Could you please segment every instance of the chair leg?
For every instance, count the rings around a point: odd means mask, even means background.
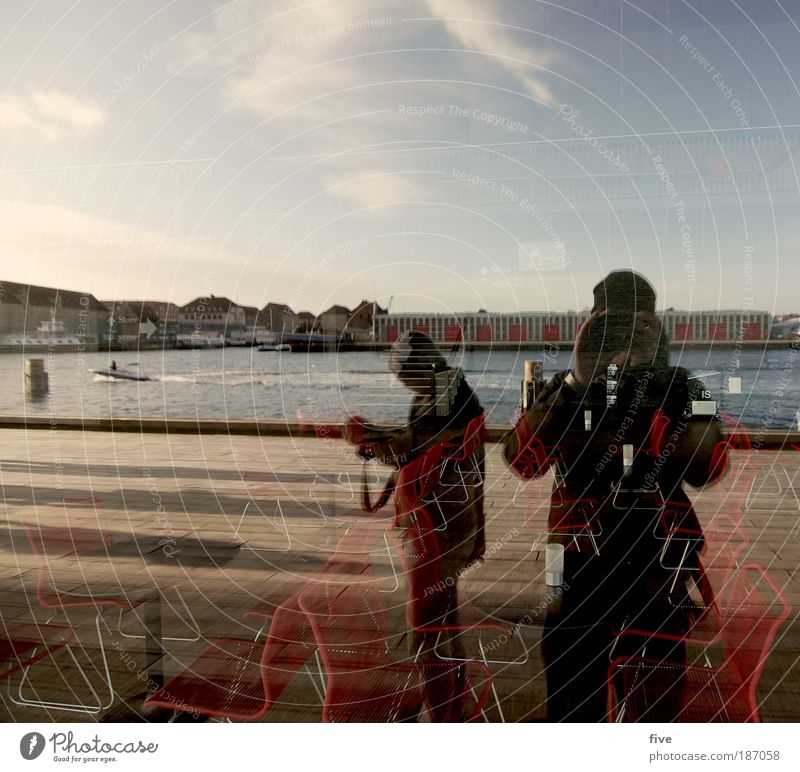
[[[65,647],[83,681],[89,689],[96,702],[93,706],[79,703],[62,703],[51,701],[30,699],[25,697],[23,691],[25,685],[29,680],[28,673],[31,666],[25,667],[18,689],[18,696],[14,698],[9,684],[9,698],[13,703],[23,707],[36,707],[56,709],[79,713],[96,714],[108,709],[114,702],[115,696],[101,629],[102,616],[98,612],[95,622],[100,652],[103,664],[104,680],[103,686],[108,692],[108,702],[104,703],[80,664],[70,646]]]
[[[392,550],[387,537],[386,533],[383,533],[383,538],[386,550],[386,554],[388,555],[390,566],[394,580],[394,587],[390,589],[379,589],[380,592],[391,594],[398,590],[400,586],[399,577],[397,572],[392,554]],[[384,554],[382,550],[380,554]]]
[[[501,665],[522,665],[528,662],[529,656],[529,650],[526,645],[518,627],[514,632],[519,637],[523,650],[523,654],[521,659],[511,660],[488,660],[481,636],[479,634],[478,643],[480,657],[484,665],[488,668],[490,664]],[[433,651],[437,658],[446,661],[465,661],[465,657],[449,657],[440,653],[439,648],[439,643],[441,639],[441,632],[438,633],[434,644]],[[505,723],[505,718],[497,691],[493,680],[492,679],[491,687],[502,723]],[[421,653],[418,651],[417,656]]]
[[[494,679],[491,680],[491,688],[500,717],[501,723],[506,723],[505,718],[500,699],[495,686]],[[481,658],[485,666],[488,668],[488,663],[482,643],[479,637],[478,644]]]
[[[189,619],[187,626],[197,634],[192,637],[168,636],[162,636],[161,641],[195,642],[199,640],[202,636],[199,626],[177,585],[176,584],[173,588]],[[142,640],[146,638],[146,634],[137,634],[125,632],[122,628],[122,616],[125,610],[121,608],[118,615],[117,628],[117,632],[123,637],[131,639],[138,639]],[[182,617],[180,621],[184,621]]]
[[[291,537],[280,502],[278,500],[276,508],[277,514],[279,515],[282,526],[282,533],[287,537],[287,544],[285,548],[279,549],[273,549],[252,547],[244,543],[239,549],[246,549],[253,552],[290,552],[292,545]],[[234,538],[240,538],[240,530],[248,509],[251,503],[256,504],[252,500],[247,503],[234,533]]]
[[[304,663],[303,668],[309,677],[313,687],[321,703],[324,703],[324,691],[321,691],[319,686],[317,682],[317,678],[307,663]]]

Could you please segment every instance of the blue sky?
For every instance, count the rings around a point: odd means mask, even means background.
[[[634,267],[651,277],[664,307],[800,310],[796,253],[800,240],[797,163],[800,157],[799,13],[796,5],[775,0],[660,0],[471,2],[467,0],[230,2],[60,2],[46,0],[8,8],[0,48],[0,278],[89,290],[102,298],[156,298],[181,302],[213,291],[256,306],[276,299],[313,311],[374,297],[394,310],[559,310],[589,306],[593,284],[612,268]]]

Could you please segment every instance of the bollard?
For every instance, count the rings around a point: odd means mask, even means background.
[[[536,399],[538,392],[544,384],[544,362],[540,360],[526,360],[524,364],[524,378],[521,385],[521,406],[523,411],[527,411]]]
[[[25,392],[27,397],[32,400],[41,400],[45,398],[49,391],[49,377],[47,372],[44,367],[44,359],[27,359],[25,369]]]

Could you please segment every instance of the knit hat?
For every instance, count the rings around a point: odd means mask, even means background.
[[[417,330],[412,330],[405,333],[392,347],[389,359],[389,370],[395,374],[412,375],[429,374],[434,367],[446,366],[446,361],[439,349],[429,336]]]
[[[638,273],[628,270],[617,270],[612,272],[594,287],[594,305],[592,309],[592,313],[606,310],[610,313],[635,313],[639,311],[655,312],[656,292],[648,280]]]

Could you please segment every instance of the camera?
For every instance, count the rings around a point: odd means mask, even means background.
[[[637,320],[633,312],[609,311],[604,317],[594,320],[588,332],[588,346],[591,351],[599,353],[613,353],[630,349],[632,345],[634,335],[638,325],[646,324],[641,320]]]
[[[449,415],[456,398],[463,375],[462,369],[457,367],[453,368],[444,366],[440,367],[434,367],[431,376],[431,398],[436,417],[445,417]]]

